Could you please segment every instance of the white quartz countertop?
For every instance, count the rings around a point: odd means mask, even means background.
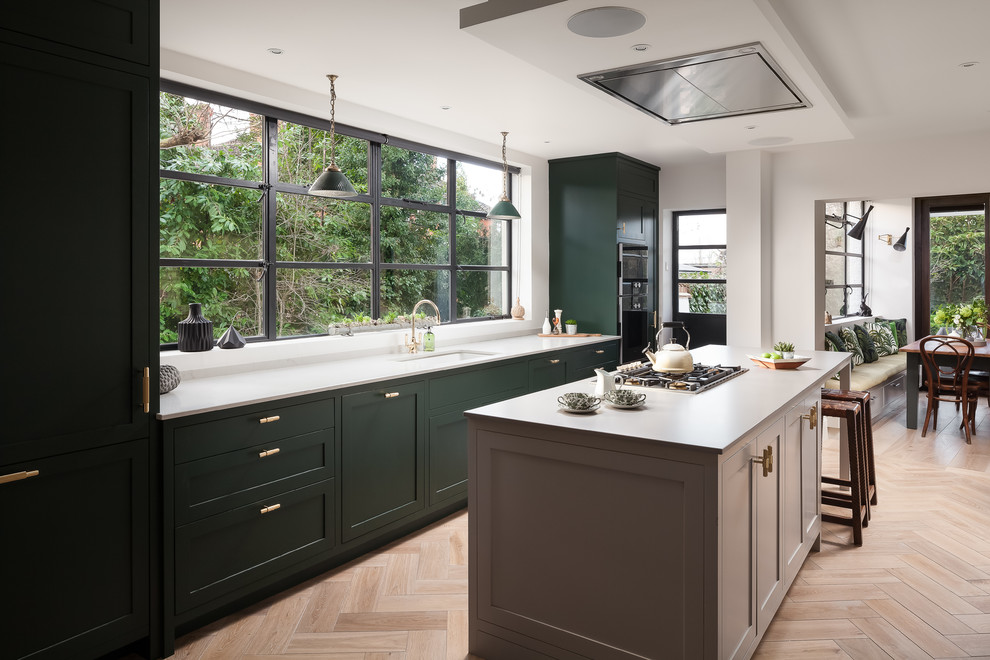
[[[263,403],[295,396],[360,385],[524,356],[618,339],[614,336],[559,338],[548,338],[526,335],[467,342],[443,347],[432,353],[405,354],[393,352],[355,357],[342,353],[264,363],[264,368],[253,369],[242,365],[230,370],[213,368],[200,375],[183,373],[180,368],[181,382],[176,389],[161,396],[158,418],[163,420],[250,404]],[[238,351],[251,350],[250,345]]]
[[[796,398],[806,391],[818,388],[839,369],[848,367],[851,356],[847,353],[816,351],[797,351],[798,355],[812,358],[795,370],[773,370],[764,368],[751,361],[746,355],[761,355],[764,349],[731,347],[711,345],[691,350],[693,361],[704,364],[743,365],[749,372],[697,394],[650,388],[636,388],[647,395],[645,405],[637,409],[614,409],[603,403],[595,413],[585,414],[570,413],[559,409],[556,397],[567,392],[594,393],[595,381],[590,379],[530,394],[467,411],[468,417],[489,418],[615,435],[721,452],[771,419],[784,413]]]

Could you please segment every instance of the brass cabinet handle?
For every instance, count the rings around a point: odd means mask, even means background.
[[[259,511],[263,515],[274,511],[280,508],[280,502],[272,505],[264,507]]]
[[[395,398],[399,396],[401,394],[398,392],[386,392],[384,395],[385,398]]]
[[[268,423],[275,422],[280,420],[280,416],[278,415],[270,416],[259,419],[259,423],[263,424]]]
[[[146,366],[143,370],[142,385],[142,405],[144,413],[150,413],[150,368]]]
[[[595,351],[596,354],[604,354],[605,352],[604,350],[600,349]]]
[[[653,327],[657,327],[657,320],[658,322],[657,315],[657,311],[655,310],[654,312]]]
[[[259,458],[264,458],[276,454],[280,452],[280,448],[275,448],[266,450],[259,452]]]
[[[772,446],[768,445],[763,451],[762,456],[751,458],[752,462],[762,464],[763,476],[766,477],[773,472],[773,463]]]
[[[558,364],[560,361],[560,359],[550,359],[549,362],[551,364]]]
[[[808,415],[802,415],[801,418],[809,420],[809,428],[814,430],[817,426],[818,420],[818,405],[817,403],[811,407]]]
[[[0,475],[0,484],[18,481],[37,476],[40,474],[39,470],[32,470],[28,471],[23,471]]]

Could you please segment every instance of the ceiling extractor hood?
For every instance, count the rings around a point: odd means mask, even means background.
[[[759,42],[726,49],[580,75],[580,79],[609,94],[667,123],[673,124],[806,107],[810,107],[810,103],[780,68]]]

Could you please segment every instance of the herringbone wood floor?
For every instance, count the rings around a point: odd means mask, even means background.
[[[990,657],[990,414],[984,400],[980,406],[974,443],[968,447],[949,406],[943,406],[938,433],[906,430],[903,406],[874,425],[880,499],[860,549],[850,544],[850,529],[826,523],[821,552],[810,555],[756,653],[755,658],[821,658],[888,659]],[[460,660],[475,658],[467,653],[467,512],[462,512],[345,566],[178,639],[175,657],[184,660]],[[836,434],[833,430],[825,439],[825,472],[837,465]]]

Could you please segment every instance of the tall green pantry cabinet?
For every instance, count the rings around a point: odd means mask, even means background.
[[[150,627],[150,444],[158,366],[151,318],[158,285],[152,266],[158,238],[151,233],[154,206],[151,184],[157,170],[157,154],[151,149],[156,113],[158,5],[150,2],[61,0],[47,3],[9,3],[0,16],[0,76],[8,110],[3,152],[5,258],[0,262],[7,312],[0,330],[7,384],[1,402],[5,428],[0,440],[0,574],[4,602],[0,625],[0,658],[89,658],[149,640]]]
[[[623,334],[623,350],[629,333],[620,326],[624,322],[648,323],[653,332],[639,327],[637,335],[655,333],[657,297],[658,194],[659,168],[620,153],[608,153],[549,160],[550,217],[549,238],[550,305],[554,308],[562,308],[564,317],[577,319],[579,332],[598,332],[606,334]],[[637,308],[637,315],[622,314],[620,303],[619,270],[618,244],[639,248],[647,257],[649,310]],[[623,355],[622,361],[628,361],[631,356]]]

